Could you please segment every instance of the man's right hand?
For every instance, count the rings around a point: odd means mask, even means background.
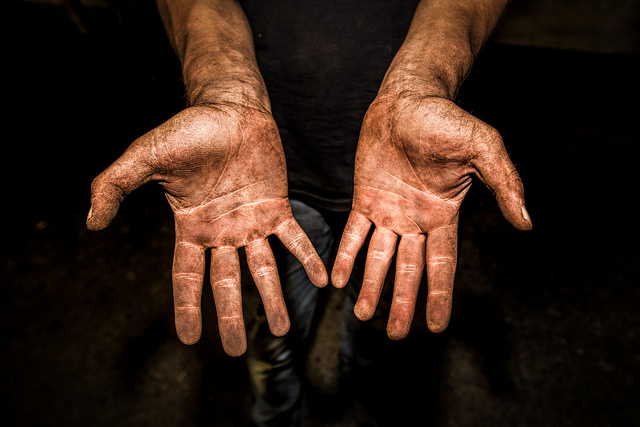
[[[189,345],[199,341],[202,326],[200,304],[205,267],[205,251],[211,247],[211,280],[223,346],[228,355],[240,355],[246,350],[246,337],[242,311],[238,248],[245,247],[248,266],[261,296],[272,334],[280,336],[289,330],[289,320],[281,290],[275,260],[266,237],[275,234],[303,265],[313,283],[322,288],[328,280],[324,265],[306,235],[292,216],[287,195],[287,181],[284,155],[277,127],[270,113],[262,108],[226,103],[222,104],[190,107],[138,139],[110,166],[92,182],[91,209],[86,223],[90,230],[102,230],[114,219],[123,197],[150,180],[160,181],[174,214],[176,226],[176,241],[173,265],[173,280],[176,328],[180,340]]]

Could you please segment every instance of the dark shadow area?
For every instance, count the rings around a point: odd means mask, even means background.
[[[610,426],[634,426],[640,416],[636,403],[640,393],[639,232],[635,213],[639,79],[638,56],[488,43],[459,95],[460,105],[499,130],[523,180],[534,229],[526,233],[513,230],[500,213],[491,195],[477,179],[462,206],[458,265],[453,316],[449,330],[436,336],[426,331],[424,286],[410,336],[399,343],[380,336],[376,361],[361,380],[341,385],[336,378],[338,322],[344,291],[327,289],[309,361],[304,407],[305,426]],[[83,32],[63,8],[22,1],[6,2],[5,90],[9,109],[4,115],[6,148],[1,168],[3,237],[1,249],[0,356],[0,418],[6,426],[247,426],[251,402],[243,358],[226,357],[221,348],[212,296],[206,286],[203,299],[204,337],[194,346],[181,345],[174,331],[171,274],[174,232],[172,215],[159,187],[150,184],[126,199],[111,227],[99,233],[85,230],[90,182],[136,138],[178,112],[185,105],[179,65],[165,37],[151,1],[121,1],[116,6],[81,8]],[[384,318],[370,325],[384,331]]]

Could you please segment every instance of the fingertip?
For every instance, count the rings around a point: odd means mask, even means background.
[[[104,227],[100,227],[96,222],[89,219],[87,219],[86,222],[86,226],[89,231],[100,231],[105,228]]]
[[[116,215],[118,208],[118,206],[113,207],[105,212],[105,209],[96,208],[92,205],[86,220],[86,225],[88,230],[93,231],[100,231],[108,227],[108,226]]]
[[[291,322],[289,319],[289,314],[283,300],[282,306],[276,309],[264,310],[267,317],[267,322],[269,326],[269,329],[274,336],[279,337],[285,336],[289,331],[291,327]]]
[[[235,357],[239,357],[243,355],[246,351],[247,347],[246,338],[244,334],[235,336],[235,335],[226,337],[227,339],[223,340],[223,349],[228,356]]]
[[[372,317],[363,312],[358,310],[354,309],[354,313],[357,319],[361,321],[367,321]]]
[[[343,289],[346,285],[347,281],[340,277],[341,278],[335,278],[332,274],[332,285],[337,289]]]
[[[375,313],[375,307],[372,309],[368,304],[357,301],[354,307],[354,313],[357,318],[362,321],[367,321],[371,319]]]
[[[121,203],[124,198],[124,193],[117,186],[104,184],[102,180],[95,179],[92,187],[91,204],[89,212],[86,219],[87,228],[92,231],[99,231],[104,229],[112,222],[118,211]]]
[[[224,350],[227,355],[231,357],[241,357],[246,351],[246,343],[237,346],[227,347],[224,348]]]
[[[507,211],[503,212],[506,219],[517,229],[521,231],[530,231],[533,227],[532,222],[528,212],[524,205],[516,205],[511,211]]]
[[[274,325],[270,325],[270,330],[273,335],[277,337],[281,337],[286,335],[290,329],[290,321],[288,316],[283,316],[272,323]]]
[[[335,288],[341,289],[345,287],[348,281],[349,277],[350,276],[343,271],[344,270],[335,265],[332,271],[331,278],[332,283]]]
[[[333,286],[339,289],[344,288],[348,282],[351,276],[352,271],[354,266],[354,257],[345,253],[339,251],[334,262],[332,270],[331,278]]]
[[[447,329],[450,321],[451,311],[451,298],[446,295],[429,295],[427,305],[427,325],[429,330],[434,333],[440,333]]]
[[[307,273],[312,283],[318,288],[322,288],[326,287],[329,281],[328,274],[325,266],[321,259],[318,257],[315,261],[309,265]]]
[[[328,278],[327,274],[325,274],[324,277],[319,280],[313,281],[312,282],[316,287],[321,289],[326,287],[327,286],[329,281]]]
[[[402,340],[402,339],[406,338],[409,333],[409,328],[405,327],[405,326],[390,322],[387,328],[387,334],[390,339],[396,341]]]
[[[432,333],[436,333],[436,334],[444,332],[447,328],[449,323],[449,319],[445,319],[447,320],[428,320],[427,323],[428,328]]]
[[[532,222],[529,214],[525,206],[524,200],[520,192],[511,191],[513,192],[500,192],[496,193],[496,199],[504,217],[517,229],[523,231],[527,231],[532,229]]]
[[[520,229],[523,231],[528,231],[532,229],[533,227],[532,221],[528,212],[525,206],[523,204],[521,208],[521,213],[523,221],[522,226]]]
[[[220,313],[218,313],[218,325],[222,346],[226,354],[232,357],[238,357],[245,353],[247,347],[246,336],[246,331],[243,318],[240,316],[220,317]]]
[[[192,345],[196,344],[199,340],[201,336],[184,335],[180,333],[178,333],[178,337],[181,342],[186,345]]]
[[[179,339],[183,344],[190,345],[194,345],[200,340],[201,336],[201,327],[194,327],[186,325],[180,325],[176,324],[176,331]]]
[[[195,307],[175,307],[175,326],[178,337],[181,342],[187,345],[192,345],[196,343],[200,340],[202,329],[201,313],[199,309]]]

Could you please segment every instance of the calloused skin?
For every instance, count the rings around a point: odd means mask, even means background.
[[[188,345],[197,342],[201,334],[200,298],[203,286],[206,249],[211,249],[211,279],[223,348],[229,355],[241,355],[246,350],[246,336],[242,314],[238,249],[244,246],[249,269],[261,295],[270,329],[276,335],[286,334],[290,326],[275,263],[267,238],[274,233],[303,265],[313,283],[321,288],[328,282],[325,266],[293,217],[288,203],[285,161],[278,131],[271,115],[267,91],[257,66],[250,27],[238,2],[231,0],[157,0],[164,27],[181,63],[189,107],[133,143],[120,158],[95,179],[92,185],[92,207],[86,223],[91,230],[104,229],[113,219],[123,198],[144,183],[154,180],[162,183],[175,216],[176,240],[173,267],[175,318],[178,337]],[[504,216],[520,230],[532,227],[524,205],[522,185],[497,131],[459,108],[452,101],[479,48],[495,26],[507,0],[422,0],[418,6],[406,39],[390,66],[379,93],[365,116],[356,154],[354,199],[351,213],[342,238],[332,274],[333,285],[343,288],[349,279],[355,258],[373,225],[374,229],[368,251],[363,284],[354,312],[363,321],[373,316],[391,260],[397,251],[396,279],[387,333],[393,339],[406,337],[413,317],[419,284],[426,266],[428,286],[427,324],[435,333],[445,329],[449,321],[456,263],[458,210],[475,174],[493,191]]]
[[[229,103],[219,105],[200,106],[188,108],[134,142],[121,157],[95,179],[92,185],[92,207],[87,222],[89,230],[104,229],[113,219],[124,196],[150,180],[159,181],[163,186],[175,218],[176,238],[173,266],[173,282],[176,330],[182,343],[193,344],[199,340],[202,326],[200,304],[205,268],[205,250],[211,249],[211,283],[217,311],[220,334],[225,352],[236,357],[246,351],[246,336],[242,312],[239,258],[237,248],[245,247],[248,266],[260,294],[271,331],[278,336],[286,334],[290,325],[280,286],[277,268],[267,237],[275,234],[303,265],[313,283],[322,288],[328,280],[324,265],[307,237],[292,216],[287,195],[285,160],[277,128],[269,112]]]
[[[495,194],[500,207],[506,218],[520,230],[532,228],[524,204],[522,184],[497,131],[446,99],[402,92],[402,95],[382,95],[370,106],[363,123],[356,156],[354,197],[352,210],[344,231],[332,273],[334,286],[342,287],[347,283],[356,257],[370,231],[371,225],[375,226],[368,248],[362,286],[354,311],[360,320],[369,320],[374,314],[392,258],[397,251],[395,282],[387,329],[390,339],[402,339],[408,334],[413,317],[420,282],[426,265],[428,287],[427,324],[432,332],[442,332],[449,323],[457,255],[457,233],[459,209],[475,173]]]
[[[271,113],[267,91],[256,62],[251,30],[239,3],[234,0],[157,0],[158,8],[170,41],[181,64],[189,107],[133,143],[120,158],[95,179],[92,185],[92,206],[87,222],[88,229],[104,229],[114,217],[123,198],[144,183],[153,180],[162,183],[175,218],[176,238],[173,265],[173,287],[176,331],[182,343],[193,344],[200,339],[202,327],[200,303],[204,279],[206,250],[210,249],[210,279],[217,311],[220,335],[224,351],[233,356],[244,354],[247,346],[242,308],[238,248],[244,248],[249,269],[260,294],[269,326],[273,334],[279,336],[287,333],[290,323],[281,290],[276,263],[267,238],[274,234],[301,261],[311,281],[320,288],[328,283],[328,276],[323,263],[305,234],[293,218],[289,204],[285,160],[278,130]]]
[[[373,316],[393,257],[397,252],[394,288],[387,329],[390,339],[401,339],[408,334],[414,314],[418,290],[423,273],[426,268],[428,289],[427,308],[427,325],[432,332],[441,332],[447,327],[450,319],[457,254],[457,236],[459,209],[475,175],[493,192],[504,215],[517,229],[531,229],[531,221],[525,208],[522,183],[496,130],[461,109],[452,101],[480,48],[496,24],[506,4],[506,0],[423,0],[418,5],[406,38],[387,71],[378,94],[364,117],[356,154],[352,211],[345,227],[332,273],[332,281],[336,287],[345,287],[355,260],[373,224],[374,228],[367,252],[362,286],[354,311],[359,320],[367,320]]]

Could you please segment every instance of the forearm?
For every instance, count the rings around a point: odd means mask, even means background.
[[[251,29],[239,4],[233,0],[158,0],[158,8],[171,43],[181,63],[187,98],[191,105],[214,104],[224,102],[240,103],[270,109],[266,88],[256,62]]]
[[[495,27],[508,0],[422,0],[416,11],[406,38],[389,68],[382,85],[381,92],[415,90],[428,91],[430,95],[453,99],[459,87],[472,65],[474,58]]]

